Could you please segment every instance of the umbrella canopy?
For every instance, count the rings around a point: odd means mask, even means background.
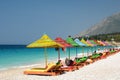
[[[88,40],[95,46],[99,45],[93,40]]]
[[[45,33],[42,37],[34,42],[33,42],[26,47],[31,48],[38,48],[43,47],[41,48],[46,47],[64,47],[62,45],[58,43],[53,40],[46,34]]]
[[[64,46],[62,47],[66,47],[64,48],[68,47],[72,47],[72,45],[67,43],[65,40],[60,37],[58,37],[55,39],[55,43],[56,42],[60,44]]]
[[[99,46],[101,46],[101,44],[96,40],[93,41]]]
[[[95,46],[90,42],[90,40],[85,41],[91,46]]]
[[[72,45],[68,44],[65,40],[60,37],[58,37],[55,39],[55,43],[56,42],[62,45],[63,45],[64,49],[63,47],[63,51],[66,47],[72,47]],[[58,48],[58,60],[60,60],[60,52]]]
[[[107,41],[104,42],[109,46],[112,45]]]
[[[104,46],[108,46],[108,42],[107,44],[106,41],[101,41],[106,45]]]
[[[102,41],[98,40],[96,41],[100,44],[102,45],[100,46],[105,46],[105,45]]]
[[[87,45],[88,46],[92,46],[89,44],[82,38],[81,41],[83,43]]]
[[[81,42],[80,41],[80,40],[76,38],[74,41],[81,46],[87,46],[87,45]]]
[[[70,37],[69,36],[66,40],[66,42],[70,44],[75,47],[80,46]]]
[[[33,42],[26,47],[31,48],[45,48],[45,61],[47,67],[47,57],[46,48],[51,47],[64,47],[62,45],[58,43],[53,40],[46,34],[45,33],[42,37],[34,42]]]

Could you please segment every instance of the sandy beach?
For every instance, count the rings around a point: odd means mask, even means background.
[[[6,70],[0,71],[0,80],[120,80],[120,70],[119,72],[120,68],[120,63],[119,65],[120,57],[120,52],[116,54],[108,57],[105,59],[100,60],[95,62],[95,63],[88,65],[78,70],[71,72],[67,72],[64,74],[56,76],[46,76],[30,75],[25,75],[23,74],[24,70],[29,69],[31,68],[27,67],[29,68],[21,68]]]

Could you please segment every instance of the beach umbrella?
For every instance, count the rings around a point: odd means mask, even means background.
[[[83,48],[83,47],[87,46],[87,45],[81,42],[80,41],[77,37],[74,41]],[[83,54],[84,57],[84,51],[82,52]],[[77,53],[76,56],[77,58]]]
[[[94,50],[94,44],[92,44],[90,40],[85,41],[88,43],[91,49],[92,54]],[[88,55],[89,55],[89,54],[88,53]]]
[[[95,46],[99,45],[93,40],[88,40]]]
[[[111,44],[107,41],[104,42],[109,46],[111,46]]]
[[[108,43],[107,48],[108,50],[112,45],[110,42],[106,41],[105,42],[107,45]]]
[[[87,46],[91,46],[91,45],[87,43],[84,39],[83,37],[81,40],[82,44],[83,43],[87,45]]]
[[[104,46],[108,46],[108,45],[105,41],[101,41],[106,45]]]
[[[53,47],[53,48],[64,47],[62,45],[58,43],[53,40],[46,34],[44,34],[41,38],[33,42],[26,47],[31,48],[44,48],[45,59],[46,67],[47,65],[47,53],[46,48]]]
[[[101,41],[104,45],[104,51],[106,52],[109,46],[110,45],[106,42],[108,41]]]
[[[95,45],[91,43],[90,40],[85,41],[90,45],[88,46],[93,46]]]
[[[98,40],[97,41],[101,46],[105,46],[105,45],[102,41]]]
[[[103,41],[99,40],[94,40],[98,45],[99,48],[97,49],[102,49],[106,46],[107,46]],[[104,46],[104,47],[103,48],[103,46]]]
[[[94,40],[89,40],[94,46],[95,48],[95,52],[98,45]]]
[[[94,42],[98,45],[96,46],[101,46],[101,44],[96,41],[98,40],[94,40]]]
[[[69,36],[66,40],[66,42],[70,44],[74,47],[76,47],[76,54],[77,52],[77,48],[79,45]],[[70,58],[70,48],[69,50],[69,60]]]
[[[94,40],[95,43],[96,41],[98,48],[97,46],[98,50],[101,46],[104,46],[98,41],[100,40]]]
[[[104,48],[105,52],[109,51],[107,50],[109,46],[109,45],[106,41],[102,41],[105,45],[105,50]]]
[[[63,46],[63,50],[67,47],[72,47],[72,45],[68,44],[65,40],[60,37],[58,37],[55,39],[55,43],[56,42],[62,45]],[[58,60],[60,60],[60,50],[58,48]]]
[[[87,46],[87,45],[83,43],[78,39],[76,38],[74,41],[81,46]]]
[[[82,37],[81,42],[85,44],[89,47],[91,48],[91,51],[93,46],[90,42],[89,40],[88,42],[84,40],[84,37],[83,39]]]
[[[103,49],[103,45],[104,47],[105,45],[101,40],[97,40],[97,42],[101,45],[100,48],[101,49]]]

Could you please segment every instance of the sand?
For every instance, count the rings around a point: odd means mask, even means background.
[[[46,76],[30,75],[25,75],[24,76],[23,71],[26,70],[26,68],[20,68],[7,70],[0,71],[0,80],[120,80],[120,62],[119,64],[120,60],[120,53],[117,53],[117,54],[110,56],[105,59],[100,60],[95,62],[95,63],[88,65],[78,70],[71,72],[67,72],[64,74],[56,76]],[[27,70],[28,69],[29,69],[28,67]]]

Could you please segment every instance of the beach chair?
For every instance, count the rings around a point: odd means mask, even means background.
[[[96,52],[94,55],[93,53],[90,57],[89,55],[88,58],[93,60],[93,62],[98,61],[96,60],[100,60],[101,54],[102,53],[97,54]]]
[[[60,69],[67,72],[71,72],[75,70],[76,70],[78,69],[74,66],[62,66]]]
[[[73,63],[72,61],[67,59],[66,61],[65,59],[65,63],[69,63],[70,64],[68,65],[63,65],[61,61],[60,59],[58,63],[60,63],[57,65],[62,65],[59,69],[61,71],[68,72],[76,70],[76,68],[77,67],[73,66],[72,62]],[[69,61],[70,61],[71,62],[69,62]]]
[[[75,58],[74,60],[75,64],[74,65],[78,67],[79,68],[80,68],[88,64],[87,62],[86,62],[88,58],[86,57],[82,57],[80,58]]]
[[[89,64],[90,64],[94,62],[93,60],[88,58],[85,62],[87,66]]]
[[[105,59],[109,56],[109,52],[102,52],[104,53],[99,53],[101,54],[100,59]]]
[[[61,74],[60,70],[58,68],[60,67],[54,63],[49,63],[47,66],[47,68],[33,68],[29,70],[24,71],[24,74],[31,75],[40,75],[49,76],[53,76]],[[58,69],[58,70],[57,71],[57,69]]]

